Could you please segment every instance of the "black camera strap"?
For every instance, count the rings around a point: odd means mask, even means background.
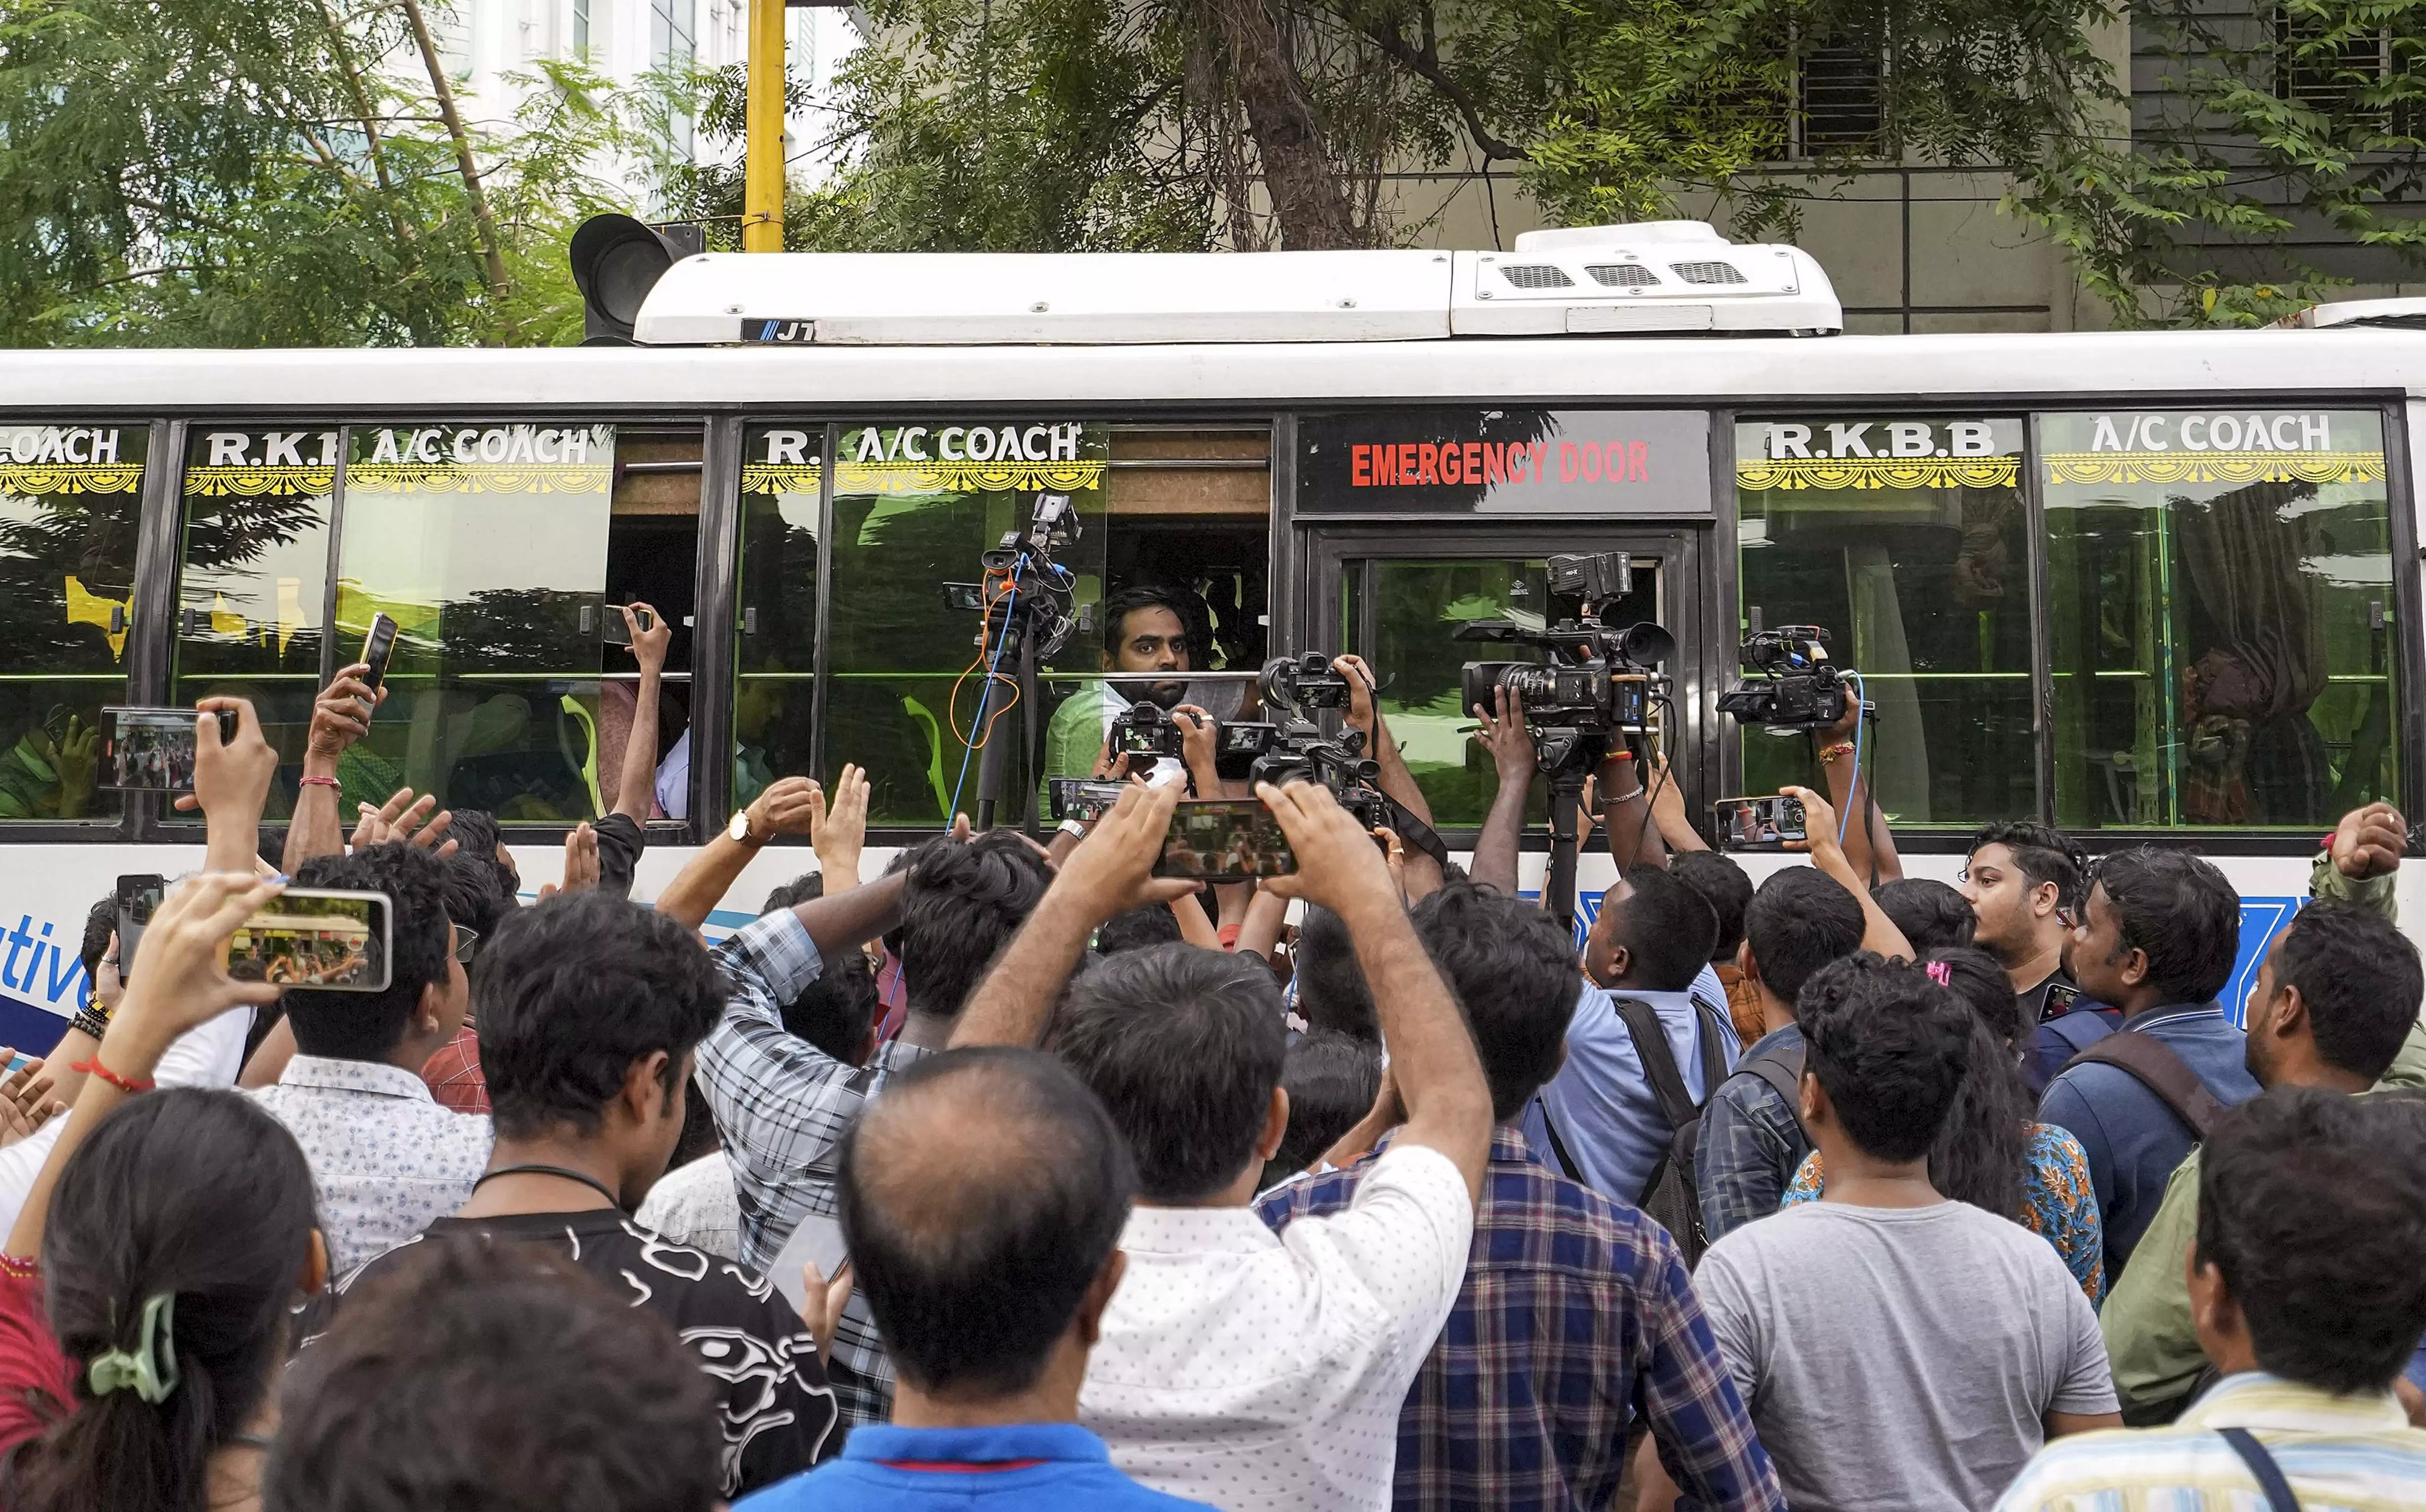
[[[1406,844],[1421,851],[1446,869],[1450,858],[1447,844],[1433,828],[1388,794],[1378,794],[1390,826]]]

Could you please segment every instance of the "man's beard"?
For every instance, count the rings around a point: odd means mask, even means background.
[[[1115,673],[1108,679],[1116,690],[1133,701],[1150,702],[1167,711],[1181,703],[1186,697],[1187,684],[1185,681],[1169,681],[1164,673]]]

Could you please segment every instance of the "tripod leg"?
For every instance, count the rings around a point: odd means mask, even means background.
[[[1552,780],[1549,792],[1551,847],[1548,875],[1543,895],[1543,906],[1572,930],[1576,920],[1576,879],[1578,845],[1577,827],[1582,784],[1579,778],[1560,777]]]

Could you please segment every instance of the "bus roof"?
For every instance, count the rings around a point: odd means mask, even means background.
[[[1923,403],[2073,401],[2091,394],[2192,395],[2218,393],[2426,394],[2426,332],[2370,326],[2312,330],[2106,332],[1712,339],[1577,336],[1393,343],[959,347],[836,346],[332,349],[236,351],[134,349],[16,351],[0,369],[0,413],[32,418],[50,413],[222,414],[262,410],[340,419],[376,413],[550,413],[580,409],[639,413],[728,410],[787,413],[952,406],[1218,407],[1240,410],[1396,403],[1595,402],[1750,406],[1861,401]]]

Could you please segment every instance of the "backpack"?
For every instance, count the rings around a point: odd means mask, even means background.
[[[2204,1141],[2215,1120],[2226,1108],[2178,1053],[2161,1039],[2143,1031],[2119,1031],[2102,1037],[2072,1058],[2068,1065],[2105,1064],[2127,1072],[2159,1100],[2188,1130],[2195,1140]]]
[[[1653,1093],[1672,1132],[1669,1148],[1661,1154],[1636,1203],[1644,1213],[1668,1230],[1678,1245],[1688,1269],[1696,1264],[1707,1246],[1694,1177],[1701,1106],[1690,1098],[1655,1009],[1638,999],[1616,998],[1611,1005],[1628,1031]],[[1706,1089],[1713,1092],[1727,1074],[1723,1054],[1708,1008],[1693,1003],[1697,1051]],[[1569,1180],[1584,1181],[1561,1138],[1544,1102],[1541,1107],[1554,1155]]]

